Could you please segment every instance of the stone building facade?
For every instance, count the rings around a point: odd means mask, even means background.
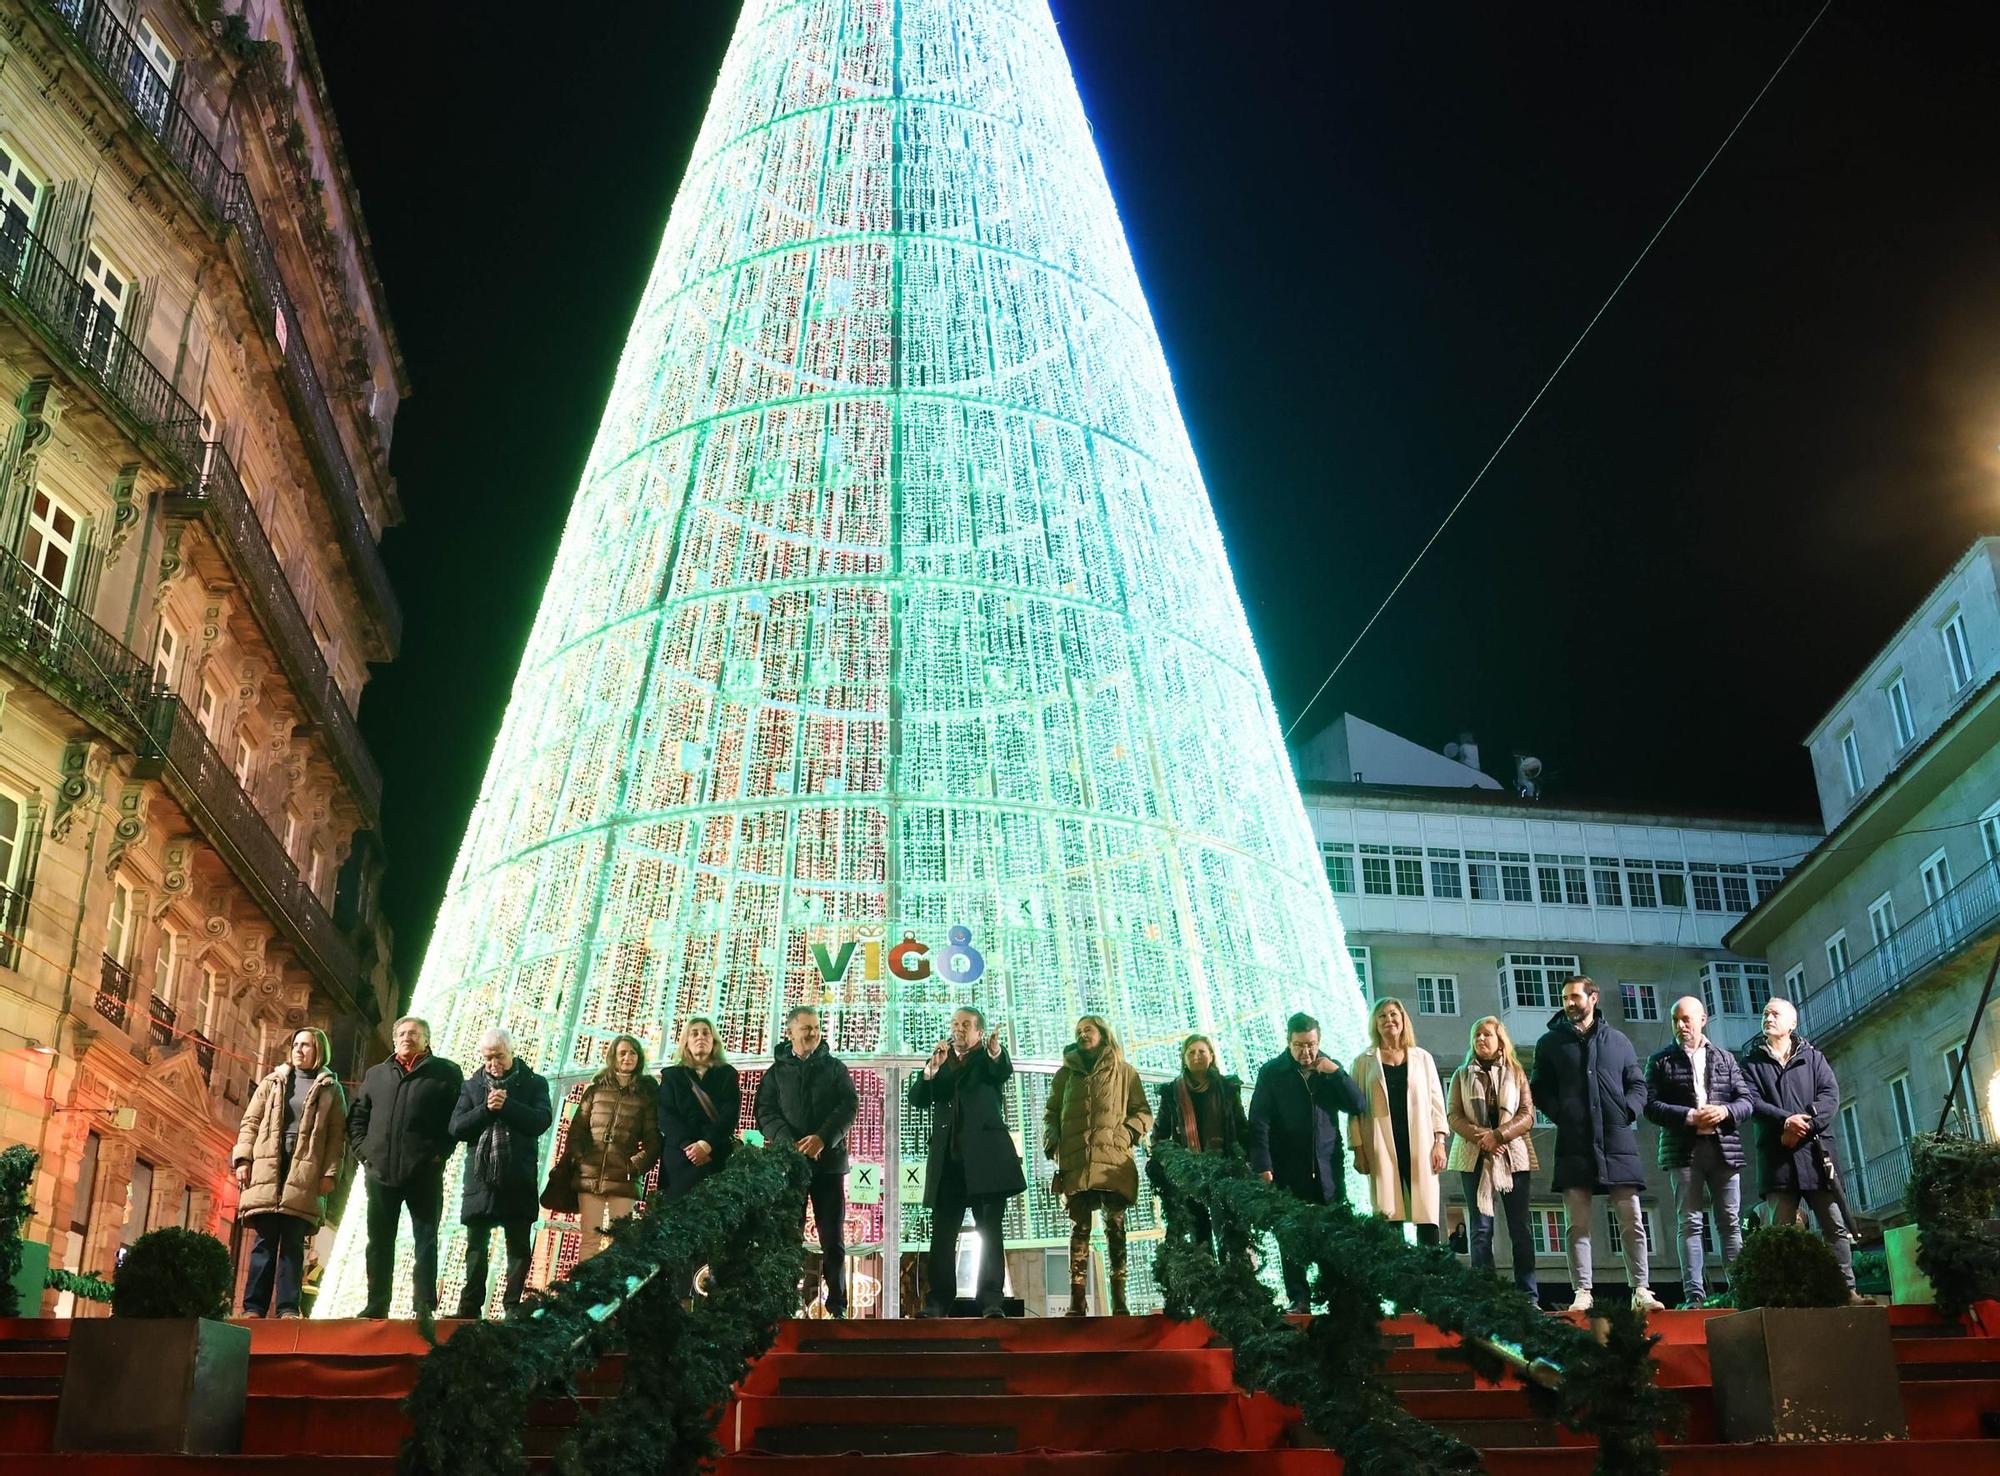
[[[1357,970],[1371,999],[1400,998],[1445,1078],[1466,1056],[1471,1025],[1488,1014],[1501,1018],[1530,1070],[1534,1046],[1560,1007],[1560,985],[1577,972],[1595,979],[1606,1016],[1630,1037],[1641,1059],[1670,1042],[1673,1001],[1692,994],[1707,1002],[1711,1038],[1737,1051],[1755,1034],[1771,986],[1764,964],[1726,949],[1723,936],[1820,837],[1814,827],[1769,821],[1684,817],[1526,799],[1496,786],[1468,785],[1443,767],[1434,784],[1372,784],[1320,775],[1302,755],[1302,790]],[[1533,1221],[1537,1270],[1547,1299],[1567,1301],[1566,1232],[1561,1196],[1549,1189],[1553,1129],[1534,1135],[1543,1168],[1534,1176]],[[1655,1163],[1657,1129],[1641,1120],[1639,1141],[1650,1179],[1641,1196],[1651,1245],[1653,1287],[1670,1297],[1680,1284],[1670,1187]],[[1600,1199],[1592,1238],[1598,1287],[1624,1284],[1616,1232]],[[1418,773],[1417,760],[1397,760],[1377,739],[1377,771]],[[1449,1218],[1464,1215],[1460,1185],[1445,1185]],[[1495,1256],[1503,1270],[1512,1266],[1502,1225]]]
[[[1828,1053],[1842,1086],[1840,1138],[1856,1209],[1887,1224],[1908,1219],[1904,1198],[1912,1136],[1936,1129],[1960,1058],[1972,1044],[1952,1116],[1957,1127],[1984,1138],[1991,1130],[2000,1082],[1999,1024],[1972,1033],[1973,1015],[2000,937],[2000,537],[1973,543],[1815,727],[1806,742],[1829,834],[1778,890],[1731,932],[1731,947],[1769,961],[1773,975],[1801,1005],[1802,1030]]]
[[[376,545],[400,512],[387,461],[393,417],[407,386],[303,14],[294,0],[0,0],[0,548],[0,1139],[40,1150],[31,1232],[59,1267],[105,1274],[144,1229],[178,1223],[230,1237],[236,1196],[227,1156],[248,1090],[301,1023],[326,1027],[344,1075],[381,1052],[397,996],[377,911],[381,778],[354,721],[370,665],[395,656],[401,621]]]

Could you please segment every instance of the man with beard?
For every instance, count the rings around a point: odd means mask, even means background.
[[[1564,983],[1561,1008],[1535,1050],[1531,1092],[1536,1106],[1556,1123],[1553,1187],[1563,1194],[1568,1225],[1568,1258],[1574,1295],[1570,1311],[1589,1312],[1593,1305],[1593,1270],[1590,1232],[1594,1197],[1606,1195],[1618,1219],[1634,1309],[1646,1312],[1661,1310],[1663,1305],[1650,1289],[1648,1244],[1638,1195],[1646,1180],[1634,1128],[1646,1102],[1646,1078],[1630,1040],[1600,1014],[1598,986],[1587,976],[1577,976]]]

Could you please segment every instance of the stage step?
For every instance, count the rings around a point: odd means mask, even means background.
[[[1236,1393],[1127,1394],[1073,1392],[1060,1394],[974,1396],[945,1399],[891,1395],[865,1399],[746,1395],[736,1398],[722,1425],[726,1449],[799,1452],[799,1429],[811,1430],[811,1452],[909,1450],[950,1447],[871,1443],[888,1430],[969,1427],[1010,1432],[1006,1444],[979,1443],[976,1449],[1074,1449],[1087,1439],[1090,1448],[1123,1450],[1218,1449],[1270,1449],[1282,1443],[1291,1419],[1283,1408],[1267,1398]]]
[[[1022,1395],[1075,1393],[1081,1385],[1099,1393],[1222,1393],[1234,1388],[1233,1358],[1228,1349],[1160,1349],[1075,1353],[1041,1352],[967,1352],[953,1351],[921,1353],[894,1353],[858,1360],[852,1354],[768,1353],[751,1368],[739,1391],[745,1395],[805,1392],[785,1385],[790,1379],[833,1379],[861,1383],[871,1392],[890,1392],[878,1382],[938,1377],[998,1381],[999,1387],[986,1392]]]

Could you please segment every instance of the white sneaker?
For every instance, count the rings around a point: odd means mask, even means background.
[[[1590,1288],[1582,1288],[1577,1291],[1569,1308],[1571,1312],[1588,1314],[1593,1309],[1593,1295]]]
[[[1640,1286],[1632,1291],[1631,1303],[1634,1309],[1646,1313],[1658,1312],[1664,1310],[1664,1305],[1649,1287]]]

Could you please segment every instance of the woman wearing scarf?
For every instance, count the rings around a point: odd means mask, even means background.
[[[661,1138],[658,1113],[659,1084],[645,1074],[644,1050],[635,1036],[617,1035],[606,1049],[606,1064],[585,1090],[570,1124],[565,1153],[574,1168],[583,1241],[578,1263],[608,1247],[610,1225],[631,1215],[641,1192],[642,1180],[660,1155]]]
[[[1070,1316],[1085,1316],[1092,1214],[1102,1209],[1111,1292],[1111,1315],[1128,1315],[1125,1212],[1137,1197],[1138,1178],[1133,1149],[1151,1126],[1151,1109],[1138,1073],[1125,1061],[1104,1017],[1089,1014],[1077,1022],[1075,1043],[1065,1049],[1062,1066],[1053,1077],[1045,1112],[1044,1155],[1059,1166],[1054,1180],[1073,1225],[1070,1241]]]
[[[469,1145],[464,1167],[461,1223],[467,1228],[465,1280],[455,1315],[471,1320],[481,1316],[486,1305],[491,1232],[496,1225],[503,1231],[509,1262],[502,1290],[502,1308],[518,1307],[523,1294],[531,1250],[533,1227],[539,1216],[539,1140],[553,1121],[549,1083],[515,1056],[512,1039],[506,1030],[490,1028],[479,1038],[482,1067],[466,1078],[449,1123],[452,1137]]]
[[[733,1145],[742,1108],[737,1068],[726,1061],[711,1020],[699,1016],[690,1018],[681,1029],[674,1063],[662,1070],[659,1101],[661,1144],[661,1198],[675,1199],[724,1166]]]
[[[1181,1051],[1182,1071],[1176,1079],[1162,1084],[1151,1139],[1153,1146],[1172,1142],[1193,1153],[1239,1156],[1246,1150],[1248,1132],[1240,1078],[1221,1073],[1212,1042],[1205,1035],[1195,1034],[1185,1040]],[[1198,1245],[1212,1244],[1212,1227],[1206,1207],[1194,1203],[1189,1210],[1195,1238]],[[1148,1175],[1164,1195],[1165,1188],[1153,1172],[1154,1159],[1148,1158]]]
[[[1530,1227],[1530,1173],[1539,1166],[1532,1139],[1534,1107],[1528,1080],[1503,1021],[1489,1015],[1473,1024],[1467,1057],[1452,1079],[1447,1116],[1454,1135],[1447,1168],[1460,1172],[1471,1226],[1471,1265],[1492,1270],[1496,1199],[1505,1206],[1515,1284],[1532,1298],[1539,1297]]]
[[[1357,1118],[1351,1138],[1355,1168],[1370,1177],[1374,1212],[1388,1220],[1414,1223],[1418,1244],[1437,1245],[1441,1220],[1440,1178],[1447,1166],[1448,1125],[1442,1088],[1434,1058],[1417,1044],[1409,1013],[1401,1001],[1385,998],[1376,1004],[1370,1018],[1372,1046],[1353,1063],[1352,1077],[1369,1109]]]

